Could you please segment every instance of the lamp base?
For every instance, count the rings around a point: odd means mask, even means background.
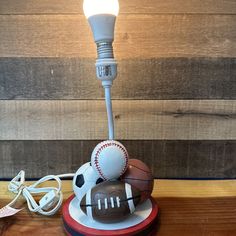
[[[134,235],[139,236],[143,235],[150,236],[155,234],[157,227],[158,211],[158,207],[156,203],[152,197],[137,207],[135,213],[131,215],[125,220],[121,222],[109,224],[106,224],[94,221],[87,217],[81,210],[79,206],[79,202],[75,196],[73,195],[66,201],[62,209],[63,213],[63,221],[65,230],[68,236],[116,236],[128,236]]]

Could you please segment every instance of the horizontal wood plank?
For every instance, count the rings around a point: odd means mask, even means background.
[[[236,201],[236,181],[199,181],[167,180],[155,180],[154,189],[152,195],[156,201],[160,209],[160,213],[159,218],[157,236],[195,236],[204,235],[233,236],[236,234],[236,219],[235,215]],[[5,235],[11,236],[20,235],[28,236],[33,234],[49,236],[54,235],[61,236],[65,235],[63,228],[60,212],[53,217],[43,217],[36,214],[32,214],[26,209],[25,209],[13,217],[9,217],[4,219],[0,219],[0,231]],[[0,207],[5,206],[12,198],[12,194],[7,193],[7,182],[0,182]],[[71,181],[63,181],[62,187],[64,195],[64,199],[67,199],[72,193]],[[22,207],[24,203],[22,199],[18,201],[18,205]],[[48,186],[47,183],[42,186]],[[32,185],[32,182],[27,183]]]
[[[236,15],[132,15],[122,15],[117,19],[115,43],[114,46],[117,59],[138,58],[177,57],[235,57],[236,53],[236,26],[235,28]],[[84,16],[78,15],[0,15],[0,27],[1,31],[0,38],[0,57],[69,57],[94,58],[96,54],[92,36],[87,22]]]
[[[137,59],[118,60],[118,77],[115,81],[112,90],[112,95],[114,99],[236,99],[236,82],[235,78],[236,70],[236,58],[156,58],[147,60]],[[100,82],[96,79],[94,63],[94,59],[68,58],[0,58],[0,99],[100,99],[104,97]]]
[[[236,161],[235,157],[236,153],[236,141],[228,141],[224,140],[218,141],[186,141],[166,140],[155,141],[121,140],[129,152],[130,158],[137,158],[148,164],[152,170],[153,174],[156,178],[236,178]],[[86,141],[72,140],[66,141],[0,141],[0,179],[7,178],[11,178],[17,174],[21,169],[25,169],[27,178],[37,178],[49,174],[57,174],[74,172],[84,163],[90,160],[91,153],[100,140],[88,140]]]
[[[236,14],[236,2],[233,0],[199,0],[180,0],[176,1],[170,0],[161,0],[157,1],[149,0],[130,0],[128,1],[124,0],[120,0],[120,14],[128,13],[145,14],[145,13],[154,14],[188,13],[193,14]],[[22,1],[16,0],[0,0],[0,14],[83,14],[82,5],[83,1],[73,0],[67,0],[66,2],[63,0],[39,0],[41,1],[33,0],[26,0]]]
[[[180,140],[235,139],[236,137],[236,120],[236,100],[166,100],[156,101],[158,100],[126,101],[122,100],[118,101],[114,100],[113,104],[115,121],[116,139],[131,139],[146,140],[161,139]],[[0,125],[1,129],[0,140],[64,140],[79,139],[83,140],[98,139],[105,139],[107,136],[107,123],[105,106],[104,101],[94,101],[90,100],[84,101],[26,101],[16,100],[14,101],[0,100]]]
[[[155,199],[170,198],[188,198],[195,197],[200,199],[207,198],[211,199],[212,198],[230,198],[236,196],[236,180],[195,180],[161,179],[154,179],[154,187],[152,195]],[[8,191],[7,187],[9,183],[8,181],[4,181],[0,180],[0,200],[6,201],[12,198],[12,194]],[[70,180],[62,180],[62,190],[64,194],[64,199],[69,198],[73,193],[72,185]],[[56,182],[50,181],[41,184],[42,188],[43,187],[57,186]],[[28,180],[26,175],[26,184],[29,185],[35,182],[34,180]],[[2,201],[0,201],[0,207],[3,207]],[[18,200],[22,202],[23,198]],[[39,196],[35,196],[37,200]]]

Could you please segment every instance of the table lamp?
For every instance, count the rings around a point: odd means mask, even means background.
[[[94,149],[91,156],[91,161],[84,164],[77,171],[73,179],[73,188],[75,195],[71,196],[65,203],[63,207],[63,221],[65,230],[68,235],[88,235],[86,236],[98,235],[102,236],[107,235],[152,235],[156,228],[158,209],[157,205],[150,195],[153,188],[153,178],[150,169],[141,161],[137,159],[130,159],[126,148],[119,142],[115,140],[113,115],[111,97],[111,87],[117,75],[117,63],[114,57],[113,51],[114,31],[116,18],[119,12],[119,4],[118,0],[84,0],[83,7],[86,18],[87,18],[93,33],[94,40],[97,46],[96,74],[98,79],[100,80],[105,91],[105,97],[108,121],[108,140],[99,143]]]

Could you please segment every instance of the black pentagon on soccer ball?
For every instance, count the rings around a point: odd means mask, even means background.
[[[98,178],[96,182],[96,184],[98,184],[104,181],[103,180],[102,178]]]
[[[76,182],[75,183],[77,187],[81,188],[84,184],[84,176],[81,174],[76,177]]]

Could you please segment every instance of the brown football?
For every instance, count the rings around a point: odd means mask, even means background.
[[[154,183],[154,179],[150,169],[149,168],[145,163],[137,159],[129,159],[128,163],[128,167],[125,173],[121,176],[121,180],[127,183],[140,190],[142,196],[141,198],[141,202],[142,202],[149,198],[152,192]]]
[[[95,186],[94,188],[90,189],[82,199],[80,203],[81,210],[88,216],[92,219],[100,222],[107,223],[119,222],[125,219],[126,217],[134,212],[136,207],[139,203],[141,198],[140,191],[134,187],[127,183],[119,181],[105,181]]]

